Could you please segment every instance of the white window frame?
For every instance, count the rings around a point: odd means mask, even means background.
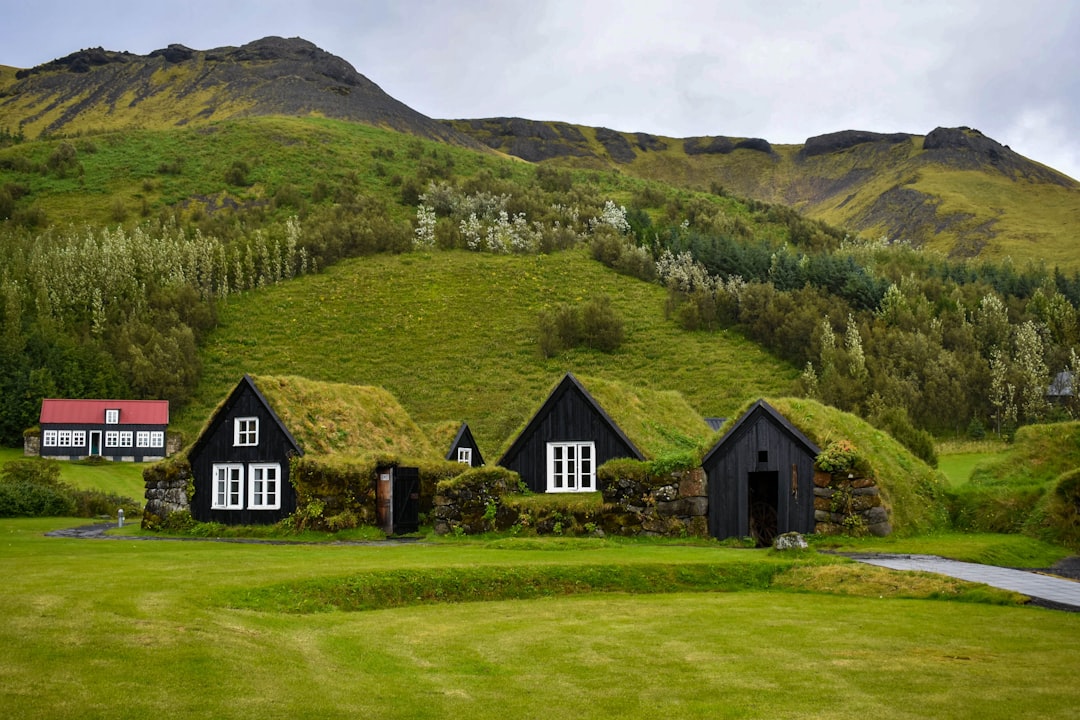
[[[72,432],[72,447],[78,448],[82,448],[86,446],[86,430],[77,430]]]
[[[58,430],[57,445],[60,447],[71,447],[72,435],[72,430]]]
[[[143,448],[150,447],[150,431],[136,431],[136,447]]]
[[[164,446],[164,432],[160,431],[150,431],[149,447],[156,448]]]
[[[44,430],[42,437],[42,447],[58,447],[58,430]]]
[[[273,463],[252,464],[248,465],[248,509],[255,510],[276,510],[281,508],[281,468],[279,464]],[[268,501],[268,497],[272,495],[272,499]]]
[[[468,447],[459,447],[457,450],[457,462],[471,466],[472,462],[472,448]]]
[[[104,446],[107,448],[118,448],[120,445],[119,435],[120,435],[119,431],[106,431],[104,434]]]
[[[234,446],[254,446],[258,445],[259,428],[259,419],[256,417],[239,417],[234,419]]]
[[[244,503],[244,492],[245,478],[244,465],[235,463],[212,464],[211,509],[243,509]]]
[[[547,442],[547,493],[592,492],[596,491],[596,462],[595,443],[591,441],[573,441],[569,442]]]
[[[133,431],[120,431],[120,435],[119,440],[121,447],[133,447]]]
[[[118,409],[105,409],[105,424],[118,424],[119,420],[120,410]]]

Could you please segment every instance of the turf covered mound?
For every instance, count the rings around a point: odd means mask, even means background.
[[[778,398],[767,400],[771,405],[820,447],[825,448],[831,441],[846,440],[853,444],[862,461],[867,465],[880,490],[883,503],[889,511],[894,531],[902,536],[942,529],[947,526],[949,517],[944,476],[915,456],[892,436],[854,415],[809,399]],[[750,406],[749,402],[736,417],[740,416]]]

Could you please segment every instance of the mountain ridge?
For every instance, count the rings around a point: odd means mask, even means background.
[[[968,127],[938,127],[924,134],[845,130],[809,137],[803,144],[774,144],[763,138],[713,135],[678,138],[522,118],[435,120],[392,98],[344,60],[300,38],[268,37],[245,44],[198,51],[176,43],[143,56],[91,47],[29,69],[0,68],[0,128],[17,129],[20,137],[46,137],[114,130],[196,127],[228,119],[278,115],[325,117],[372,125],[485,152],[578,169],[612,170],[651,181],[791,206],[803,214],[862,235],[932,249],[954,259],[1014,257],[1074,266],[1076,255],[1072,229],[1080,225],[1080,183]]]

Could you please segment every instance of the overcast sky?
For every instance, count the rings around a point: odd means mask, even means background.
[[[0,0],[0,64],[27,68],[90,46],[143,54],[175,42],[199,50],[242,44],[269,35],[304,38],[343,58],[396,99],[435,119],[510,116],[562,121],[670,136],[721,135],[762,137],[774,143],[801,143],[809,136],[847,129],[925,134],[939,126],[970,126],[1033,159],[1080,179],[1080,3],[1069,0],[972,0],[948,1],[770,0],[531,0],[520,2],[488,0],[252,1]]]

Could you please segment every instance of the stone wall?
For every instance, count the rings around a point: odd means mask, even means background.
[[[522,509],[513,502],[504,500],[505,494],[521,492],[516,475],[503,471],[469,472],[453,480],[439,483],[431,516],[436,534],[458,533],[471,534],[520,528],[542,534],[611,534],[629,536],[706,537],[708,533],[707,483],[703,469],[674,472],[658,478],[647,476],[641,463],[628,463],[600,473],[597,479],[603,498],[603,505],[590,509],[551,506]]]
[[[832,474],[819,471],[814,476],[815,533],[831,535],[842,534],[857,535],[867,533],[881,537],[892,533],[891,514],[883,502],[875,479],[847,473]]]
[[[680,537],[685,536],[706,537],[708,533],[708,512],[707,481],[703,468],[679,471],[658,478],[637,476],[633,472],[615,473],[610,477],[602,476],[599,480],[604,501],[601,524],[605,533],[634,536],[638,535]]]
[[[190,514],[190,503],[189,494],[193,481],[190,465],[185,460],[180,462],[160,462],[143,470],[146,503],[144,508],[142,524],[144,528],[157,526],[174,513],[182,511]]]

